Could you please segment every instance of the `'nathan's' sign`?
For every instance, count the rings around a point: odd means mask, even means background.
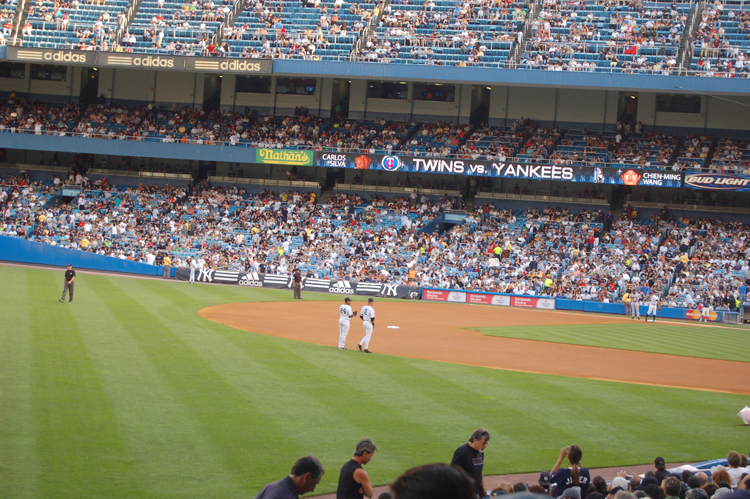
[[[256,163],[284,165],[309,166],[313,165],[314,151],[298,150],[274,149],[256,149]]]

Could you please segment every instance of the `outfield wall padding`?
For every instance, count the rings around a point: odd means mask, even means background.
[[[64,248],[11,236],[0,236],[0,260],[12,262],[56,266],[63,267],[70,263],[75,268],[96,270],[154,276],[161,276],[164,272],[163,267],[125,260],[113,257],[96,254],[76,249]],[[170,272],[174,275],[175,268]]]
[[[410,286],[372,282],[339,280],[303,277],[301,287],[301,292],[318,292],[345,295],[371,296],[406,299],[420,299],[421,293],[421,288]],[[290,274],[266,274],[254,272],[216,270],[205,269],[195,271],[195,282],[216,283],[249,287],[279,289],[292,289],[294,277]],[[178,280],[185,281],[189,280],[190,270],[185,268],[178,268],[174,277]]]

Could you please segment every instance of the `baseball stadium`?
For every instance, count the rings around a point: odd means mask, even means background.
[[[654,2],[610,0],[184,0],[7,0],[0,8],[0,168],[0,498],[335,498],[456,499],[512,495],[581,499],[744,499],[750,494],[750,298],[750,9],[740,0]]]

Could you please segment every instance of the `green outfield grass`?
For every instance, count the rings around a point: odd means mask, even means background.
[[[670,325],[632,320],[618,324],[596,325],[563,325],[552,328],[542,328],[530,326],[518,326],[483,328],[471,328],[490,336],[493,336],[617,349],[744,362],[750,362],[750,329],[734,327],[698,327],[690,325]]]
[[[737,413],[747,402],[747,397],[724,394],[510,372],[404,358],[337,351],[337,304],[322,305],[321,313],[331,324],[331,348],[238,331],[200,318],[196,312],[206,306],[234,302],[290,299],[292,292],[78,274],[75,302],[59,304],[63,272],[0,266],[2,313],[0,332],[0,498],[253,498],[264,484],[287,475],[294,459],[309,452],[319,457],[328,471],[316,493],[333,492],[339,470],[360,438],[371,437],[380,449],[367,468],[375,484],[387,484],[412,465],[449,460],[453,451],[479,426],[493,433],[487,452],[485,473],[494,474],[551,469],[562,445],[582,445],[585,465],[592,467],[649,463],[659,454],[669,461],[695,461],[722,456],[747,438],[747,428],[737,427]],[[338,301],[341,297],[319,294],[316,299]],[[295,301],[289,301],[289,314],[294,314]]]

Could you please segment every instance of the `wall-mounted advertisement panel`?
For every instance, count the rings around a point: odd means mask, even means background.
[[[696,174],[687,174],[685,177],[685,187],[693,189],[730,191],[741,192],[750,192],[750,176],[745,176],[730,174],[717,174],[700,173]]]
[[[607,168],[564,165],[552,165],[533,163],[519,163],[479,160],[368,154],[325,152],[317,152],[315,165],[319,167],[344,168],[362,170],[376,170],[392,172],[427,173],[480,176],[499,178],[591,183],[637,186],[651,186],[677,188],[682,187],[682,174],[677,172],[646,170],[627,168]]]

